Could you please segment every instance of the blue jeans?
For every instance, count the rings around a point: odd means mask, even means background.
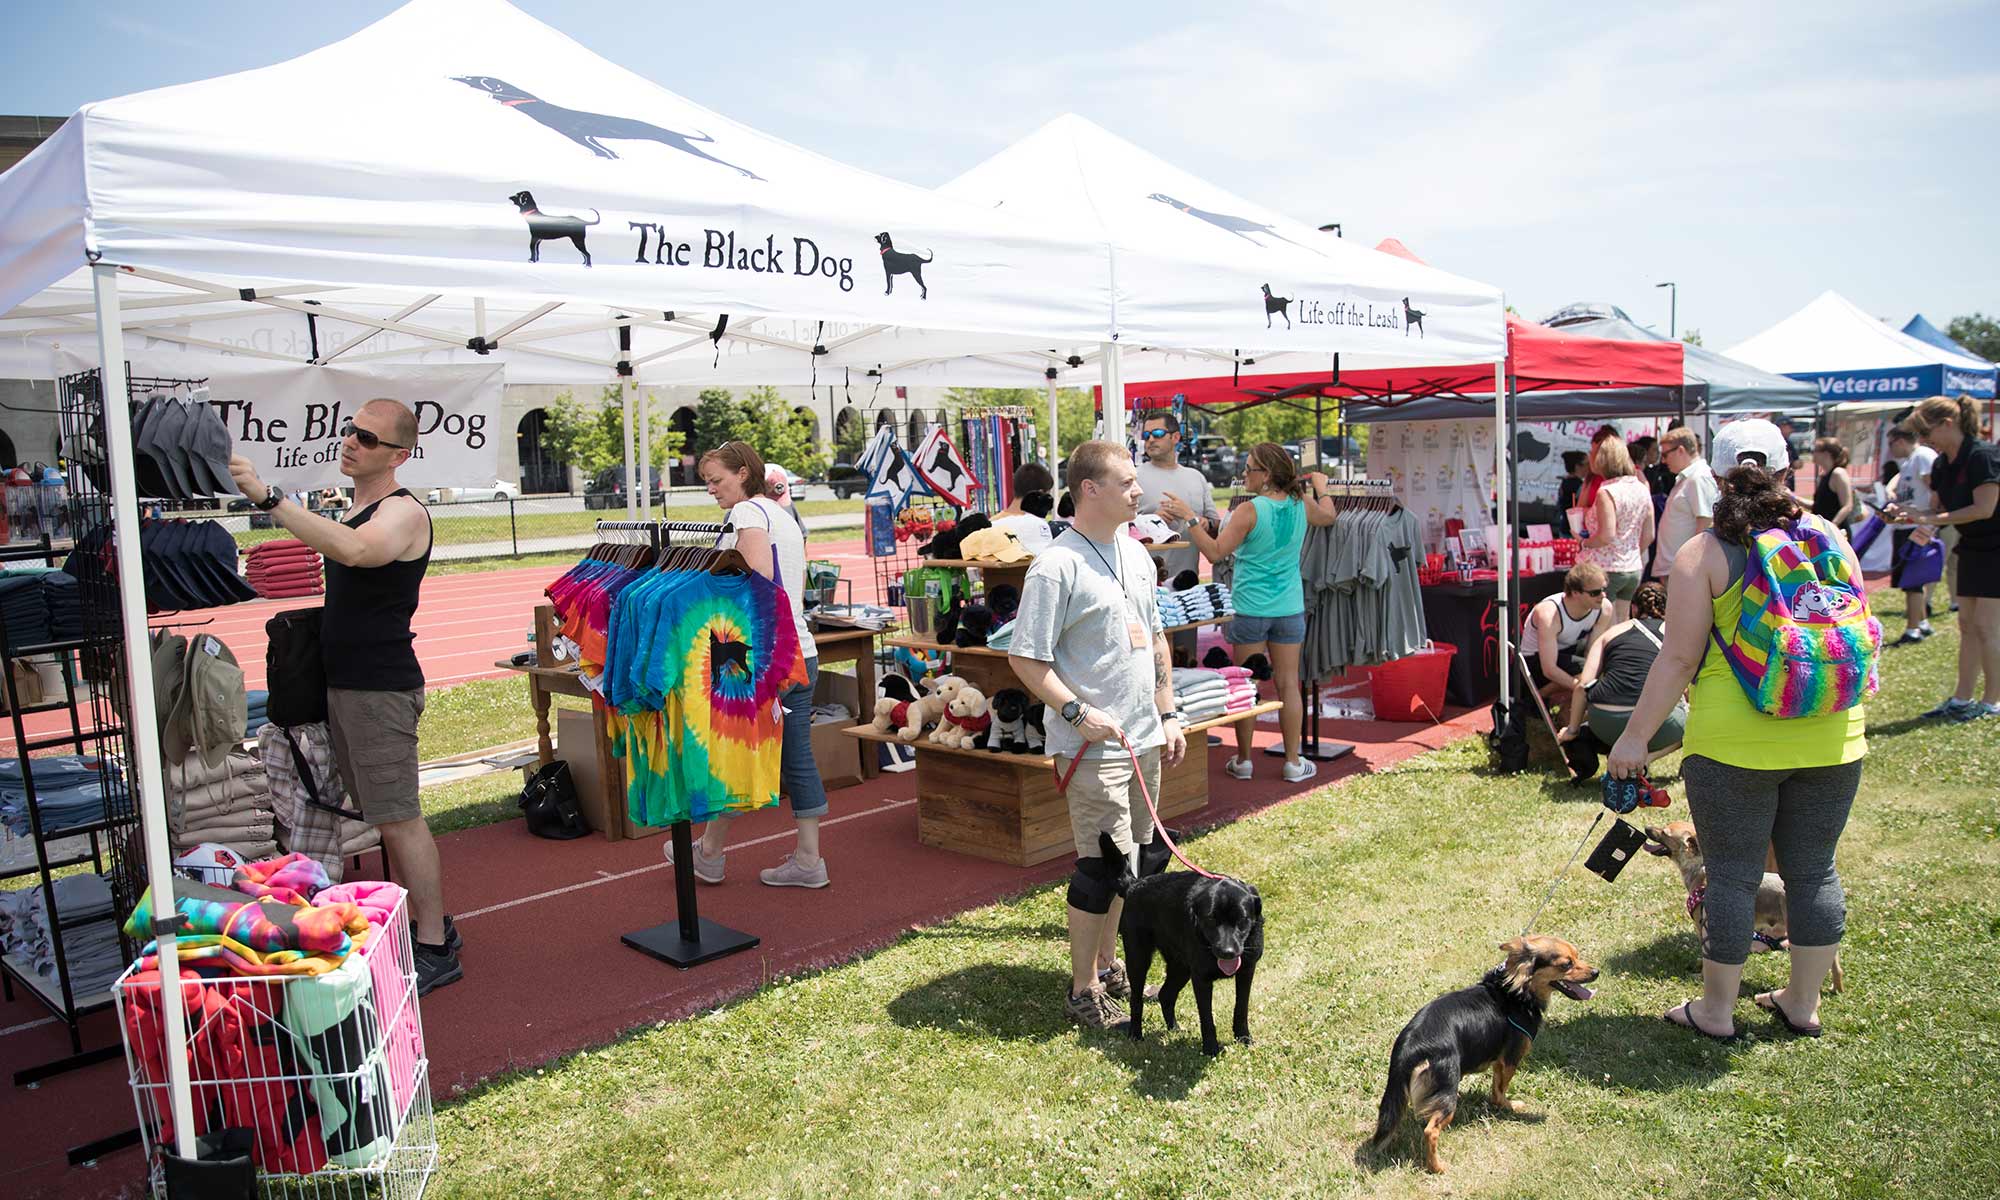
[[[1301,645],[1305,635],[1305,621],[1304,612],[1277,617],[1265,617],[1236,614],[1226,628],[1225,638],[1233,647],[1260,644]]]
[[[781,788],[788,795],[794,818],[816,818],[824,815],[828,807],[826,793],[813,757],[811,739],[815,685],[818,676],[817,659],[806,659],[807,682],[787,690],[780,699],[786,710],[783,727],[781,761]]]

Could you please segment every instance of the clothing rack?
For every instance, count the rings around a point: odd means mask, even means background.
[[[1302,688],[1308,693],[1302,697],[1305,708],[1300,754],[1302,758],[1317,762],[1333,761],[1351,754],[1355,748],[1352,744],[1322,740],[1319,731],[1323,713],[1320,681],[1302,681]],[[1363,479],[1329,480],[1324,494],[1337,500],[1357,501],[1372,507],[1389,508],[1400,503],[1389,480]],[[1283,746],[1266,747],[1267,754],[1283,756]]]
[[[669,826],[674,855],[673,868],[676,904],[675,919],[621,935],[620,942],[652,957],[684,969],[754,947],[761,941],[758,937],[699,916],[696,882],[693,872],[693,839],[690,820],[682,819]],[[597,533],[643,533],[654,550],[666,548],[677,534],[717,539],[731,528],[723,523],[609,520],[596,522]]]

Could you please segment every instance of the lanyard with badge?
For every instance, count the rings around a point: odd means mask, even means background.
[[[1094,540],[1078,531],[1077,536],[1086,543],[1114,576],[1129,613],[1127,624],[1129,648],[1136,651],[1147,648],[1149,641],[1143,623],[1140,619],[1139,607],[1124,583],[1122,571],[1122,547],[1113,547],[1120,561],[1116,563],[1107,558]]]

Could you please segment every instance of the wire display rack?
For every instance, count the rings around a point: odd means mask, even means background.
[[[226,1130],[246,1130],[234,1148],[251,1156],[263,1195],[333,1200],[417,1200],[438,1164],[438,1146],[418,1002],[406,896],[339,967],[322,975],[182,978],[188,1025],[188,1069],[197,1137],[214,1138]],[[113,987],[153,1196],[167,1197],[167,1153],[174,1144],[157,976],[136,963]]]

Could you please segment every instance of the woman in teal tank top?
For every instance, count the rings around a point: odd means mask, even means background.
[[[1258,654],[1270,662],[1277,698],[1282,701],[1281,728],[1285,753],[1284,779],[1293,782],[1313,777],[1317,767],[1299,756],[1303,714],[1299,669],[1306,624],[1300,557],[1307,527],[1333,524],[1334,508],[1321,473],[1302,477],[1289,453],[1275,443],[1262,443],[1251,449],[1244,484],[1252,499],[1235,507],[1219,533],[1212,534],[1198,523],[1190,526],[1188,536],[1212,564],[1234,559],[1230,598],[1236,615],[1226,630],[1234,661],[1239,665]],[[1235,726],[1237,753],[1225,766],[1231,776],[1244,780],[1252,776],[1251,744],[1255,721],[1246,719]],[[1177,498],[1168,495],[1160,504],[1160,515],[1171,521],[1193,520],[1193,512]]]

